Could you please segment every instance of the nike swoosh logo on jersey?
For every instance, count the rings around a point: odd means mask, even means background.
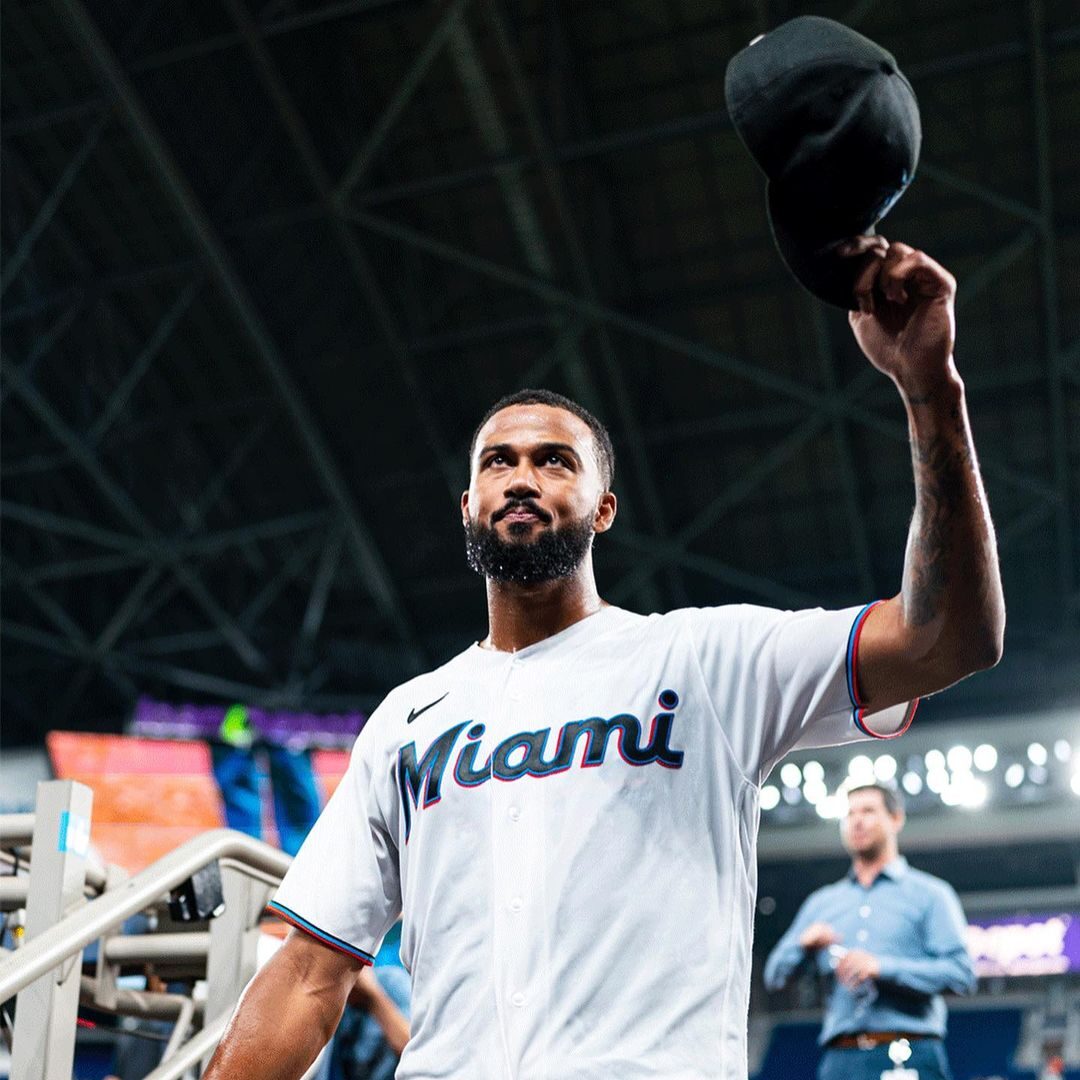
[[[425,706],[419,709],[411,709],[406,722],[410,724],[418,717],[422,714],[442,701],[449,693],[448,691],[439,698]]]

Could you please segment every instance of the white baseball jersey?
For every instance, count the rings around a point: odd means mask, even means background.
[[[444,665],[393,690],[361,730],[345,776],[299,853],[270,906],[331,946],[368,960],[399,915],[403,918],[401,956],[413,978],[412,1035],[396,1074],[399,1080],[638,1080],[744,1080],[760,785],[787,751],[902,733],[914,707],[897,707],[864,721],[854,674],[859,632],[867,610],[781,612],[749,605],[641,616],[611,606],[513,655],[473,646]]]

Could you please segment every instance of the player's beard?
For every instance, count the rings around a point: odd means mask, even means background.
[[[493,527],[470,521],[465,524],[465,540],[466,556],[472,569],[487,579],[526,586],[535,585],[568,577],[575,573],[589,551],[594,533],[591,517],[572,521],[558,528],[543,528],[535,540],[503,540]],[[514,523],[510,526],[510,536],[527,531],[530,525]]]

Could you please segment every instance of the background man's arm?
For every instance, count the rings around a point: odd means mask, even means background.
[[[816,892],[805,900],[791,925],[768,956],[763,973],[764,982],[767,989],[773,991],[780,990],[787,984],[791,977],[816,950],[839,939],[827,924],[820,922],[819,907]]]
[[[368,1013],[379,1026],[388,1045],[399,1058],[410,1036],[410,1025],[408,1020],[389,995],[380,985],[372,969],[366,967],[359,972],[353,988],[348,997],[349,1004]]]
[[[993,666],[1001,656],[1005,613],[994,533],[975,455],[962,382],[953,360],[955,279],[924,253],[877,238],[861,238],[852,251],[874,253],[856,286],[861,309],[850,317],[857,341],[872,363],[895,381],[907,410],[916,488],[916,504],[907,545],[901,593],[871,610],[862,629],[857,676],[861,699],[869,712],[937,691],[979,670]]]
[[[347,999],[356,982],[362,961],[334,950],[301,931],[293,930],[282,946],[248,984],[203,1080],[299,1080],[337,1028]]]

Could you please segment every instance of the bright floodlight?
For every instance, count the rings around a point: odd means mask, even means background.
[[[790,762],[783,765],[780,774],[781,780],[784,785],[790,788],[795,788],[800,785],[802,777],[801,770],[797,764]]]
[[[961,772],[970,771],[973,758],[972,752],[966,746],[958,745],[953,747],[948,751],[947,758],[947,762],[950,769],[955,772]]]
[[[926,785],[929,790],[936,794],[942,794],[949,785],[949,773],[943,768],[929,771],[926,778]]]
[[[1075,795],[1080,796],[1080,771],[1078,771],[1073,773],[1070,784],[1071,790]]]
[[[1025,776],[1025,770],[1023,764],[1015,763],[1008,767],[1005,773],[1004,779],[1007,786],[1011,788],[1018,788],[1023,781]]]
[[[974,765],[979,771],[986,772],[992,771],[996,766],[998,759],[998,754],[995,748],[989,744],[982,744],[975,749],[973,756]]]
[[[823,766],[818,761],[812,760],[807,762],[803,765],[802,770],[804,779],[808,781],[819,782],[824,780],[825,772]]]
[[[846,800],[840,795],[829,795],[818,803],[816,807],[816,811],[820,817],[827,820],[832,819],[832,820],[839,819],[843,814],[846,807]]]
[[[962,798],[962,789],[960,785],[948,783],[939,795],[944,804],[951,807],[960,805]]]
[[[945,755],[939,750],[935,749],[927,752],[924,758],[925,768],[929,771],[939,770],[944,768],[946,763]]]
[[[987,784],[983,781],[975,778],[971,773],[966,773],[962,782],[958,784],[959,792],[959,805],[968,809],[974,809],[983,805],[986,801],[988,794]]]
[[[1043,766],[1047,763],[1048,755],[1046,748],[1040,743],[1035,742],[1029,745],[1027,749],[1027,755],[1031,763],[1036,766]]]
[[[897,770],[897,763],[894,757],[888,754],[882,754],[875,760],[873,768],[874,774],[877,779],[883,781],[890,781],[895,777]]]
[[[766,811],[773,809],[780,803],[780,792],[778,788],[770,784],[764,786],[761,790],[761,808]]]
[[[858,755],[853,758],[849,764],[848,772],[850,777],[854,780],[872,782],[874,774],[873,769],[873,764],[870,758],[865,755]]]
[[[1058,739],[1054,745],[1054,754],[1058,761],[1063,762],[1068,762],[1072,754],[1072,749],[1069,743],[1066,739]]]
[[[1028,767],[1027,774],[1028,778],[1035,784],[1040,785],[1045,784],[1048,778],[1048,770],[1042,765],[1034,764]]]
[[[910,795],[914,796],[919,794],[923,787],[923,782],[920,776],[912,770],[904,774],[902,781],[902,785],[905,791]]]
[[[827,788],[823,781],[810,779],[805,782],[803,786],[803,794],[806,800],[811,804],[815,806],[827,797]]]

